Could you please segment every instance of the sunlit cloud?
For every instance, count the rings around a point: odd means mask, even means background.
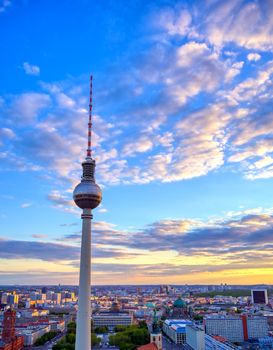
[[[25,62],[23,64],[23,68],[25,72],[27,75],[31,75],[38,76],[40,74],[40,70],[39,66],[30,64],[31,63]]]

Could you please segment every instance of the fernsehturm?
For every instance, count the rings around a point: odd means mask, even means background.
[[[95,161],[92,157],[92,75],[90,78],[90,97],[89,110],[88,133],[88,143],[87,152],[85,160],[82,164],[83,171],[80,183],[74,188],[73,198],[77,206],[83,210],[82,215],[82,236],[81,247],[80,268],[79,289],[78,306],[75,350],[91,350],[91,318],[90,295],[91,254],[91,229],[92,209],[96,208],[100,203],[102,199],[102,193],[100,188],[95,181]]]

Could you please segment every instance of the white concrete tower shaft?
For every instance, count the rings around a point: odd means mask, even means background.
[[[91,222],[92,216],[91,209],[83,209],[82,220],[82,239],[81,246],[80,269],[79,287],[78,306],[77,320],[76,337],[76,343],[75,350],[91,350],[91,308],[90,304],[91,260]]]

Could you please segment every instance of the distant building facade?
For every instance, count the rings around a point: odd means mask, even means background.
[[[37,326],[29,327],[26,329],[22,329],[20,332],[20,333],[23,338],[23,342],[25,346],[31,346],[42,336],[47,333],[51,330],[51,326],[49,325],[46,325],[42,326]]]
[[[164,321],[163,326],[163,331],[174,343],[179,344],[186,344],[186,326],[189,325],[193,324],[193,322],[189,320],[181,319],[168,319]]]
[[[232,342],[241,342],[252,339],[256,339],[264,337],[268,335],[268,327],[267,318],[262,316],[249,316],[243,315],[239,317],[225,316],[208,316],[204,319],[205,331],[207,334],[212,335],[221,336]]]
[[[128,326],[133,324],[133,315],[126,313],[103,312],[102,312],[100,312],[100,313],[92,315],[93,325],[94,328],[105,326],[109,328],[109,329],[113,329],[116,326],[120,325],[124,326]]]
[[[190,346],[193,350],[205,350],[205,334],[204,329],[198,326],[191,324],[193,325],[186,325],[186,344]]]

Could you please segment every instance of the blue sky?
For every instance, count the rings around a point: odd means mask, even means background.
[[[80,235],[80,213],[72,201],[72,192],[81,175],[81,162],[85,156],[89,74],[93,73],[94,125],[94,156],[97,162],[96,177],[103,190],[103,203],[94,213],[93,248],[93,284],[114,283],[272,283],[272,238],[273,156],[272,80],[273,72],[273,5],[271,1],[131,1],[101,1],[96,4],[89,1],[0,1],[0,71],[0,163],[0,258],[1,264],[0,283],[77,283]]]

